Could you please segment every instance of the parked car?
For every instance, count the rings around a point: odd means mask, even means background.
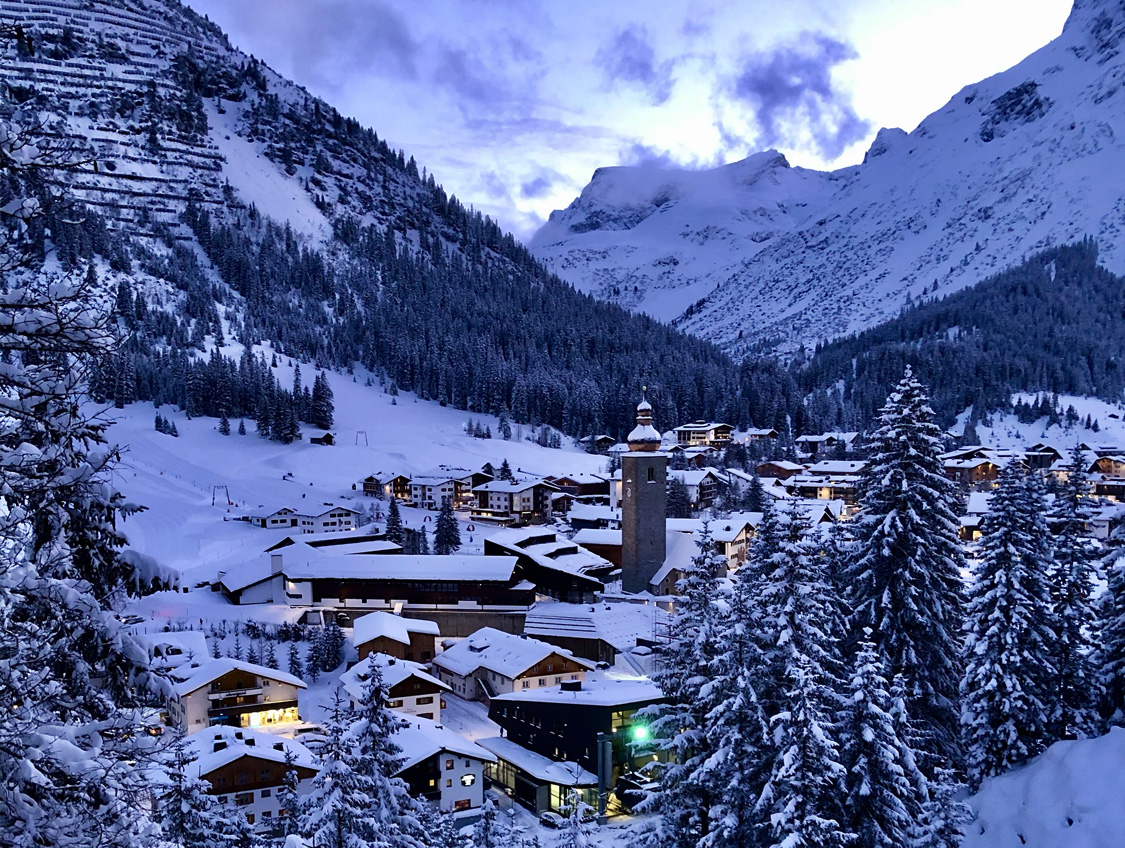
[[[552,811],[546,811],[540,814],[539,819],[540,823],[547,827],[555,829],[561,829],[565,824],[565,819],[557,813]]]

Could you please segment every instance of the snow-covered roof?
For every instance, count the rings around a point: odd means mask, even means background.
[[[502,675],[509,679],[514,679],[545,659],[555,653],[568,657],[581,666],[592,668],[594,664],[573,656],[572,652],[538,640],[514,635],[486,626],[467,638],[449,647],[433,659],[432,664],[461,677],[467,677],[481,667]]]
[[[516,566],[516,557],[469,555],[419,555],[389,554],[385,555],[354,555],[341,557],[327,556],[292,562],[285,558],[282,567],[283,572],[290,580],[333,579],[492,581],[506,581],[510,579]]]
[[[667,473],[669,478],[681,480],[686,486],[698,486],[705,480],[710,477],[718,481],[722,479],[721,474],[713,469],[698,469],[678,470],[670,469]]]
[[[613,545],[620,546],[622,542],[622,531],[618,529],[586,528],[578,531],[572,539],[580,545]]]
[[[616,706],[630,704],[651,703],[664,698],[661,689],[648,677],[625,676],[615,673],[591,673],[580,685],[580,689],[564,689],[560,686],[524,690],[495,696],[492,700],[505,702],[564,703],[582,704],[593,706]]]
[[[579,576],[588,576],[589,572],[614,568],[612,563],[578,544],[541,527],[526,527],[501,530],[487,537],[486,542],[501,546],[506,550],[528,557],[539,566]]]
[[[512,482],[498,479],[489,481],[473,488],[472,492],[487,492],[517,494],[536,487],[545,487],[557,490],[557,486],[540,478]]]
[[[213,772],[245,756],[250,756],[274,762],[285,763],[285,751],[292,752],[295,765],[316,770],[320,769],[319,761],[304,745],[291,739],[250,729],[225,726],[213,726],[186,737],[186,742],[192,755],[196,758],[194,764],[201,777]]]
[[[692,518],[667,518],[665,521],[665,529],[670,532],[683,533],[695,533],[702,530],[704,523],[702,519]]]
[[[602,640],[620,652],[628,651],[637,645],[639,639],[648,640],[655,639],[656,624],[668,624],[669,614],[659,606],[617,602],[601,602],[594,604],[575,604],[552,601],[540,601],[529,611],[524,624],[524,634],[545,638],[585,638]]]
[[[759,464],[759,466],[769,465],[786,470],[796,471],[803,470],[806,466],[792,461],[782,459],[780,460],[766,460]]]
[[[459,734],[431,720],[410,716],[405,721],[393,735],[392,740],[400,749],[401,765],[397,774],[435,755],[446,752],[467,758],[480,760],[486,762],[496,762],[496,757],[493,753]]]
[[[659,586],[674,571],[683,571],[687,569],[693,559],[699,552],[694,535],[676,532],[668,532],[666,538],[666,553],[665,560],[662,566],[649,581],[652,587]]]
[[[440,487],[444,484],[459,481],[463,478],[459,475],[443,474],[437,475],[421,475],[411,478],[410,486]]]
[[[207,685],[231,671],[238,671],[302,688],[307,688],[306,684],[296,676],[260,665],[230,658],[220,658],[207,661],[194,668],[173,687],[178,696],[185,696]]]
[[[806,470],[807,474],[836,476],[841,475],[852,475],[859,474],[868,463],[863,461],[823,460],[810,465]]]
[[[571,508],[569,515],[571,520],[598,521],[621,521],[621,509],[603,505],[575,503]]]
[[[733,429],[732,425],[718,422],[702,422],[700,421],[682,425],[673,429],[677,432],[707,432],[719,428],[726,428]]]
[[[353,643],[356,647],[381,637],[385,637],[404,645],[410,645],[410,633],[417,633],[439,636],[439,628],[435,622],[419,619],[410,619],[387,612],[377,611],[361,616],[353,621]]]
[[[759,525],[764,515],[760,512],[745,512],[731,515],[729,518],[713,520],[709,525],[709,529],[712,539],[716,542],[733,542],[742,533]]]
[[[389,550],[395,547],[394,543],[384,539],[377,539],[369,534],[367,527],[352,530],[336,531],[327,531],[316,533],[297,533],[285,536],[281,541],[271,544],[264,550],[268,552],[297,544],[303,544],[326,551],[335,551],[339,548],[347,548],[354,545],[370,546],[370,550]]]
[[[988,513],[990,508],[990,502],[992,497],[991,493],[979,492],[971,492],[969,495],[966,513],[973,515],[983,515]]]
[[[626,440],[627,444],[660,444],[662,438],[659,432],[650,424],[639,425],[639,424],[629,433]]]
[[[341,674],[339,678],[341,684],[349,696],[358,701],[362,699],[366,682],[369,678],[373,666],[377,666],[381,672],[384,683],[388,689],[410,678],[416,678],[442,690],[449,691],[450,687],[427,672],[421,664],[410,661],[398,659],[381,653],[373,653]]]
[[[558,762],[531,751],[504,737],[489,737],[477,740],[477,744],[493,753],[500,759],[511,764],[520,770],[541,781],[566,786],[593,786],[597,784],[597,777],[574,762]]]
[[[322,516],[330,512],[344,510],[358,515],[358,510],[347,505],[330,502],[314,503],[310,501],[300,503],[300,507],[294,506],[292,502],[279,505],[261,505],[246,512],[245,517],[252,519],[264,519],[280,513],[296,515],[308,518],[314,518]]]
[[[147,652],[153,667],[166,669],[178,667],[190,661],[200,662],[207,661],[210,655],[205,635],[202,631],[190,630],[138,634],[134,637]]]

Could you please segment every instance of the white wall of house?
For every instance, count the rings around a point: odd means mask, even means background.
[[[483,803],[484,779],[484,765],[482,760],[442,751],[438,755],[439,763],[440,799],[439,803],[442,813],[456,810],[458,802],[468,802],[468,808],[479,808]]]

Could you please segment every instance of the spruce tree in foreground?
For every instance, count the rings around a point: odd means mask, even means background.
[[[666,703],[650,709],[655,716],[649,727],[659,745],[673,759],[661,771],[660,788],[641,806],[660,814],[656,835],[661,845],[679,848],[692,848],[708,835],[710,811],[713,802],[708,783],[700,781],[694,776],[714,751],[706,730],[706,707],[702,695],[716,654],[719,635],[719,611],[714,573],[716,565],[711,538],[706,529],[697,543],[699,549],[676,587],[679,596],[669,642],[664,650],[660,667],[654,678],[666,698]]]
[[[1047,743],[1047,727],[1052,695],[1051,644],[1054,638],[1046,576],[1050,563],[1050,535],[1045,522],[1045,502],[1039,477],[1026,474],[1015,462],[1001,472],[985,521],[985,533],[981,542],[982,559],[975,569],[968,609],[965,677],[962,685],[963,707],[962,720],[968,775],[974,788],[986,777],[1000,775],[1041,752]]]
[[[1116,551],[1107,556],[1104,567],[1107,583],[1106,589],[1098,604],[1098,615],[1101,643],[1096,655],[1098,681],[1102,695],[1101,715],[1110,726],[1125,726],[1125,554]]]
[[[773,749],[771,771],[758,803],[774,846],[822,846],[826,848],[847,845],[851,837],[842,822],[845,769],[840,761],[836,716],[839,711],[839,638],[819,540],[802,530],[792,509],[779,510],[776,549],[765,568],[760,604],[767,617],[777,622],[767,632],[766,666],[768,675],[759,692],[770,707],[768,717]]]
[[[446,555],[453,554],[461,548],[461,537],[459,527],[455,517],[451,498],[447,497],[442,499],[440,511],[435,524],[434,543],[434,553],[438,555]]]
[[[0,677],[0,843],[31,846],[131,846],[155,839],[155,827],[139,801],[149,792],[146,768],[156,740],[136,730],[136,708],[160,696],[160,685],[148,672],[145,653],[112,615],[130,594],[158,587],[158,570],[117,551],[127,542],[116,526],[117,516],[132,511],[110,483],[118,451],[105,443],[106,422],[86,416],[81,403],[91,361],[108,357],[115,345],[112,321],[100,293],[86,288],[80,271],[70,276],[41,271],[40,210],[68,216],[66,200],[43,189],[63,181],[50,170],[70,166],[70,151],[46,135],[33,110],[20,110],[8,97],[7,86],[0,86],[0,173],[6,194],[0,214],[0,274],[3,278],[0,317]],[[21,27],[0,23],[0,53],[30,40]]]
[[[1053,562],[1048,578],[1055,637],[1051,643],[1052,663],[1055,675],[1051,685],[1051,708],[1048,733],[1051,741],[1089,736],[1097,733],[1098,682],[1092,663],[1092,632],[1097,623],[1093,600],[1094,550],[1084,528],[1092,513],[1086,502],[1089,491],[1089,479],[1083,450],[1076,444],[1068,464],[1066,482],[1056,497],[1051,516],[1056,528]]]
[[[960,572],[964,562],[957,534],[959,523],[955,514],[956,488],[943,474],[941,433],[921,383],[908,370],[881,410],[877,428],[869,440],[873,458],[864,470],[861,497],[862,514],[857,527],[857,558],[848,568],[853,640],[868,627],[878,651],[886,658],[888,675],[905,677],[909,710],[931,740],[928,752],[940,762],[959,762],[959,685],[962,667],[960,652],[964,591]]]
[[[910,848],[917,806],[915,792],[903,765],[904,742],[898,736],[883,662],[871,641],[866,639],[860,643],[852,674],[849,704],[844,719],[842,756],[847,772],[846,808],[849,828],[856,835],[855,848]]]

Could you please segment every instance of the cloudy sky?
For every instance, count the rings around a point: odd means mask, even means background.
[[[225,29],[232,41],[416,157],[449,191],[493,216],[522,237],[529,237],[552,210],[570,204],[598,166],[653,163],[699,168],[734,161],[771,146],[783,150],[792,164],[822,168],[856,163],[880,126],[911,128],[965,85],[1009,67],[1060,33],[1071,3],[1067,0],[646,0],[186,0]]]

